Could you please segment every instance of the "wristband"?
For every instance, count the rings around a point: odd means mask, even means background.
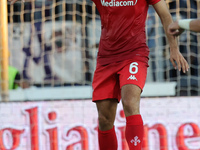
[[[190,22],[194,19],[182,19],[178,21],[178,26],[179,24],[180,28],[188,30],[190,30]]]

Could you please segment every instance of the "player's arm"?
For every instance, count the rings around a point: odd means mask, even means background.
[[[182,32],[179,31],[183,30],[183,31],[185,30],[189,30],[195,32],[200,32],[200,19],[181,19],[183,20],[176,21],[170,24],[168,30],[168,32],[169,34],[177,36],[181,34]]]
[[[196,32],[200,32],[200,19],[193,19],[195,20],[191,20],[190,25],[190,30]]]
[[[174,36],[169,34],[167,31],[168,30],[168,26],[173,22],[171,15],[164,0],[161,0],[161,1],[157,3],[154,5],[153,6],[155,10],[160,18],[163,25],[164,31],[165,29],[166,36],[168,40],[170,47],[170,60],[175,69],[178,69],[180,72],[181,68],[184,73],[187,71],[188,71],[189,66],[187,62],[182,55],[179,50],[177,41],[177,37]]]

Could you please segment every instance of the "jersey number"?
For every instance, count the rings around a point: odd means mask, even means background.
[[[136,74],[138,71],[138,63],[136,62],[134,62],[130,64],[129,71],[131,74]]]

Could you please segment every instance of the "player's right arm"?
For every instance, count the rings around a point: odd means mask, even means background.
[[[181,19],[183,20],[176,21],[170,24],[168,29],[168,33],[172,35],[178,36],[179,35],[183,32],[180,31],[189,30],[195,32],[200,32],[200,19]]]

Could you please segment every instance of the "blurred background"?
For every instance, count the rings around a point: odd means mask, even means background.
[[[36,150],[45,148],[53,150],[61,149],[74,150],[98,149],[96,139],[91,137],[96,136],[96,132],[92,131],[89,135],[85,134],[77,139],[77,134],[70,134],[71,128],[79,133],[87,133],[89,129],[92,130],[96,124],[96,111],[91,103],[92,90],[91,85],[96,63],[96,59],[101,31],[101,25],[99,13],[91,0],[26,0],[25,3],[18,1],[13,5],[7,4],[8,20],[8,37],[9,65],[8,69],[9,79],[9,102],[3,102],[3,98],[0,99],[0,131],[6,131],[0,134],[0,141],[7,136],[9,138],[0,144],[0,148],[15,149],[13,144],[9,140],[14,134],[18,134],[21,139],[17,146],[26,149],[32,145],[39,145],[31,149]],[[142,148],[145,150],[151,150],[168,149],[193,150],[200,149],[199,142],[188,143],[183,139],[186,137],[195,137],[200,135],[200,131],[198,128],[200,114],[198,109],[200,97],[200,34],[192,32],[186,31],[178,38],[180,51],[189,63],[190,67],[189,71],[185,74],[174,69],[169,59],[169,46],[165,36],[163,28],[159,18],[152,7],[150,5],[146,25],[147,43],[150,48],[149,65],[146,85],[142,94],[142,107],[148,130],[153,129],[147,137],[160,140],[160,144],[154,141],[147,141],[147,145]],[[200,0],[166,0],[167,5],[174,20],[200,17]],[[121,114],[122,108],[120,104],[118,114],[118,124],[120,128],[124,122],[124,116]],[[36,135],[36,139],[44,138],[47,144],[43,145],[27,138],[34,138]],[[29,117],[29,121],[22,120],[15,122],[11,119],[15,113],[17,118]],[[183,132],[181,127],[185,127],[183,133],[179,140],[176,133]],[[126,145],[122,141],[121,149],[126,150]],[[37,121],[42,114],[45,121]],[[94,111],[93,115],[88,117],[88,111]],[[118,128],[118,136],[120,137],[122,130]],[[164,128],[171,133],[165,135]],[[5,82],[4,78],[0,78],[1,83]],[[27,131],[33,127],[36,131]],[[62,124],[58,119],[65,120]],[[31,120],[32,114],[36,120]],[[2,0],[0,6],[4,8]],[[0,50],[4,49],[0,43]],[[77,119],[81,116],[86,119]],[[166,119],[172,115],[172,119]],[[185,116],[191,120],[185,120]],[[17,132],[11,132],[14,128]],[[159,138],[162,134],[165,138]],[[44,124],[41,128],[39,124]],[[91,139],[86,141],[83,139]],[[3,26],[1,22],[0,27]],[[3,71],[1,68],[1,75]],[[65,144],[61,141],[64,140]]]
[[[9,50],[10,54],[9,61],[9,65],[14,67],[19,71],[21,79],[29,82],[30,86],[41,87],[57,87],[83,85],[91,85],[95,64],[100,34],[100,26],[101,26],[99,14],[94,5],[90,0],[69,0],[65,1],[57,0],[36,0],[34,1],[28,1],[25,3],[18,2],[13,5],[8,5],[8,21],[9,43]],[[200,68],[198,65],[199,59],[199,36],[197,33],[187,32],[180,36],[179,40],[180,50],[190,65],[190,71],[186,74],[174,70],[169,59],[169,47],[160,21],[153,8],[150,5],[147,21],[146,33],[148,38],[147,43],[150,49],[149,74],[148,72],[147,83],[151,83],[176,82],[176,96],[196,96],[200,94],[200,84],[198,79]],[[199,1],[194,0],[190,1],[166,0],[174,20],[178,19],[193,18],[197,18],[199,14]]]

